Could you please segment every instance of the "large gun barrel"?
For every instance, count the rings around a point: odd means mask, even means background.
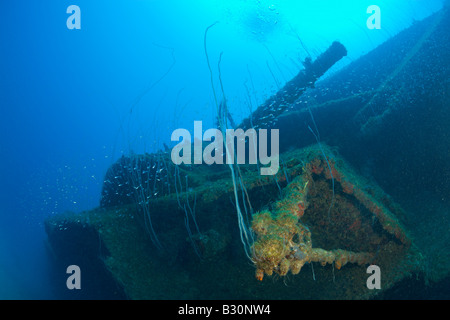
[[[244,119],[239,127],[245,130],[249,128],[259,128],[271,123],[278,116],[282,113],[293,103],[310,87],[314,87],[315,82],[330,68],[343,57],[347,55],[347,50],[340,42],[333,42],[331,46],[324,52],[312,63],[310,59],[306,59],[304,64],[305,68],[300,71],[295,77],[288,82],[274,95],[267,100],[252,113],[249,118]]]

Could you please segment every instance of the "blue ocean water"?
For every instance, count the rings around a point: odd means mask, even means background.
[[[250,114],[249,101],[256,107],[295,75],[301,63],[309,55],[316,57],[336,39],[345,45],[349,54],[325,75],[330,76],[400,32],[442,8],[443,0],[311,1],[196,1],[78,1],[74,2],[62,1],[28,2],[28,1],[0,2],[0,158],[0,299],[59,299],[51,286],[52,272],[43,223],[46,217],[68,211],[79,212],[98,206],[105,172],[120,156],[132,153],[154,152],[170,144],[171,133],[178,128],[193,130],[193,120],[202,120],[205,127],[215,125],[215,110],[204,46],[205,28],[217,22],[208,32],[207,49],[217,77],[217,62],[221,54],[221,74],[229,102],[229,111],[238,123]],[[367,8],[374,3],[381,8],[381,30],[369,30],[366,24],[368,17]],[[66,22],[70,15],[65,11],[73,3],[81,9],[81,29],[68,29]]]

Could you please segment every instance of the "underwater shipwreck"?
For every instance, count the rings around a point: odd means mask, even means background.
[[[347,54],[345,47],[337,41],[314,60],[306,60],[296,76],[258,108],[237,127],[245,129],[261,127],[280,130],[280,167],[276,175],[260,175],[257,165],[237,165],[232,173],[227,165],[174,165],[169,150],[148,154],[123,156],[110,167],[104,178],[101,203],[90,211],[53,215],[45,221],[49,250],[59,274],[54,283],[68,297],[124,299],[366,299],[409,298],[408,282],[424,290],[449,283],[450,253],[446,245],[450,238],[447,221],[431,220],[442,207],[449,207],[450,146],[450,9],[446,8],[413,25],[336,73],[321,79],[328,69]],[[66,266],[77,264],[82,272],[82,290],[70,292],[66,288]],[[381,289],[367,289],[368,265],[377,265],[381,271]]]

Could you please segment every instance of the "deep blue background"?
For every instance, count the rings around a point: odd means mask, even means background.
[[[250,114],[249,99],[254,108],[297,72],[301,62],[307,55],[297,37],[314,56],[326,49],[333,40],[340,40],[350,53],[331,73],[364,54],[417,20],[421,20],[441,7],[442,0],[310,1],[217,1],[83,1],[72,1],[0,1],[0,298],[56,298],[48,285],[51,274],[48,269],[43,222],[46,216],[70,210],[78,212],[98,206],[103,177],[109,165],[123,153],[153,151],[170,142],[170,134],[174,129],[182,127],[193,131],[193,120],[204,120],[204,129],[213,125],[215,111],[203,44],[204,32],[208,25],[220,21],[208,33],[208,49],[217,87],[217,63],[219,55],[223,51],[221,70],[230,109],[237,120]],[[76,3],[81,9],[81,30],[68,30],[66,26],[66,7]],[[366,8],[373,4],[380,5],[382,16],[382,30],[368,30]]]

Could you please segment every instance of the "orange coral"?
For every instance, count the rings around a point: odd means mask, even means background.
[[[336,267],[339,268],[349,262],[362,264],[369,263],[373,256],[371,253],[358,253],[342,250],[335,250],[329,251],[318,248],[312,248],[311,233],[308,228],[298,221],[306,208],[306,197],[309,181],[302,175],[297,177],[288,185],[285,197],[274,205],[276,209],[272,214],[267,211],[263,211],[255,215],[252,224],[253,231],[257,234],[258,238],[253,247],[253,260],[257,266],[256,274],[256,278],[261,281],[264,274],[271,275],[275,272],[283,277],[290,271],[294,274],[298,274],[305,263],[320,262],[322,265],[336,263]]]
[[[305,263],[318,262],[323,265],[334,264],[337,270],[349,263],[361,265],[372,262],[375,254],[368,252],[355,252],[342,249],[326,250],[319,248],[312,248],[311,233],[309,229],[298,220],[307,212],[309,204],[307,198],[309,188],[314,182],[312,174],[323,176],[328,181],[333,177],[340,185],[343,193],[352,196],[378,219],[384,230],[393,235],[404,244],[410,244],[409,238],[395,217],[367,191],[358,185],[357,181],[350,182],[349,177],[355,176],[341,168],[342,161],[329,160],[330,169],[325,161],[320,160],[321,154],[317,152],[303,167],[302,173],[296,177],[284,190],[284,197],[273,205],[272,213],[266,210],[254,215],[252,223],[252,228],[257,237],[253,247],[253,260],[256,266],[256,278],[262,281],[264,274],[271,275],[275,272],[282,276],[286,275],[290,270],[292,274],[298,274]],[[367,231],[367,226],[363,227],[359,212],[354,206],[342,201],[342,197],[336,196],[341,202],[340,209],[346,213],[345,226],[340,222],[342,227],[354,232]],[[326,217],[317,221],[317,225],[326,225]],[[317,211],[321,205],[316,201],[313,205],[312,210]],[[317,183],[313,191],[316,195],[319,189]],[[326,202],[326,196],[320,202]]]

